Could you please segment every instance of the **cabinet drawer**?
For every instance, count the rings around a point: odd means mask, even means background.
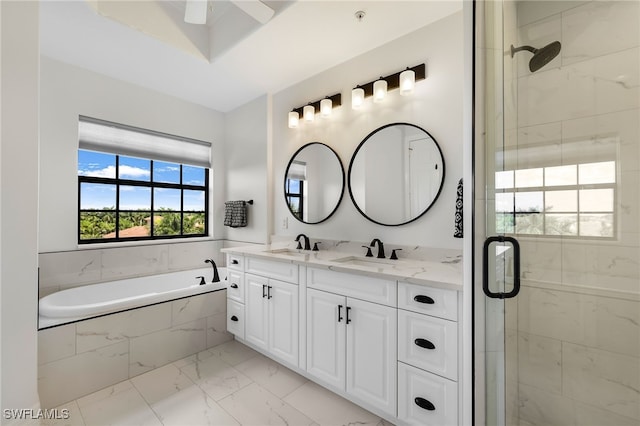
[[[230,253],[228,254],[227,255],[227,268],[231,270],[241,271],[240,272],[244,271],[244,256]]]
[[[325,269],[321,269],[307,268],[307,286],[313,288],[325,291],[389,306],[396,307],[397,300],[396,291],[396,281],[338,272]]]
[[[457,383],[402,363],[398,363],[398,417],[408,424],[417,425],[452,426],[457,424],[458,411],[457,404],[458,392]]]
[[[398,359],[406,363],[445,377],[457,381],[458,357],[458,347],[457,324],[458,323],[402,310],[398,310]]]
[[[244,305],[233,300],[227,298],[227,331],[244,340],[244,322]]]
[[[240,303],[245,303],[245,297],[244,274],[241,272],[229,269],[228,271],[227,284],[227,297],[236,301]]]
[[[245,272],[279,280],[297,284],[298,282],[298,265],[285,262],[280,262],[248,257],[246,259]]]
[[[457,301],[457,292],[454,290],[439,289],[430,287],[399,282],[398,287],[398,307],[404,309],[415,312],[422,313],[447,319],[457,322],[457,312],[458,308]]]

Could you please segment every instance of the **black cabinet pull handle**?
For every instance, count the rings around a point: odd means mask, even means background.
[[[271,292],[272,286],[267,286],[267,298],[270,299],[272,298]]]
[[[435,345],[430,341],[422,338],[418,338],[413,342],[418,346],[427,349],[431,349],[429,350],[435,349]]]
[[[233,321],[236,321],[237,323],[238,319],[237,316],[233,315],[230,319]]]
[[[235,284],[231,284],[230,287],[236,289],[238,288],[238,285],[234,283]]]
[[[341,310],[343,306],[344,305],[338,305],[338,322],[339,322],[344,318],[341,315]]]
[[[425,399],[420,397],[416,397],[414,401],[416,405],[420,406],[419,407],[429,411],[433,411],[435,410],[435,406],[429,401]]]
[[[351,320],[349,317],[349,313],[351,309],[352,308],[347,306],[346,309],[346,324],[348,324],[352,321]]]
[[[266,287],[267,287],[266,285],[262,285],[263,293],[262,291],[262,296],[263,298],[267,296],[266,291]]]
[[[435,303],[433,299],[431,297],[423,295],[418,295],[414,297],[414,301],[421,303],[428,304],[433,304]]]
[[[235,259],[234,259],[230,262],[234,265],[238,265],[239,263],[239,261]]]

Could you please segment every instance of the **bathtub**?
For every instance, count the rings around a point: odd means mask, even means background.
[[[40,299],[39,304],[40,328],[127,310],[219,290],[226,289],[226,268],[218,268],[221,282],[211,283],[213,272],[211,267],[205,268],[111,281],[67,289],[46,296]],[[201,286],[199,276],[204,276],[206,284]]]

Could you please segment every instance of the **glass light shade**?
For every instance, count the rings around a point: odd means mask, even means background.
[[[291,128],[297,128],[299,123],[299,116],[298,112],[294,111],[292,111],[288,113],[288,127]]]
[[[327,98],[326,99],[322,99],[320,102],[320,115],[325,118],[331,116],[332,112],[332,100]]]
[[[386,96],[387,92],[387,81],[382,79],[375,81],[373,85],[373,94],[374,102],[377,103],[382,102]]]
[[[303,107],[303,117],[306,122],[313,122],[315,117],[315,110],[314,106],[310,105],[307,105]]]
[[[405,96],[410,94],[413,92],[415,85],[415,72],[412,70],[406,70],[401,73],[399,77],[400,95]]]
[[[352,109],[357,109],[361,107],[364,102],[364,89],[357,87],[352,90]]]

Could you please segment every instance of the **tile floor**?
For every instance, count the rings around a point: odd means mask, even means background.
[[[160,425],[170,426],[205,425],[364,425],[387,426],[387,422],[249,348],[235,341],[230,341],[73,401],[58,408],[70,410],[68,420],[44,421],[41,426]]]

